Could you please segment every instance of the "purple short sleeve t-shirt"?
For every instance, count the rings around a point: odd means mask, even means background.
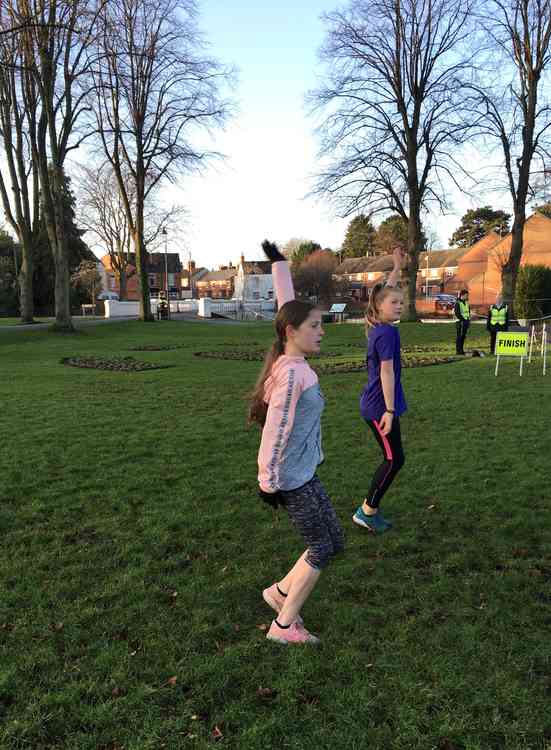
[[[400,335],[397,326],[389,324],[379,324],[369,330],[366,362],[368,374],[368,382],[364,389],[360,401],[360,410],[363,418],[380,420],[386,409],[382,387],[381,376],[381,362],[385,360],[393,360],[393,365],[395,380],[395,395],[394,408],[396,416],[400,416],[408,409],[401,383]]]

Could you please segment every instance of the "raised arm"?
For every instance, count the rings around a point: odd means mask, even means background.
[[[287,302],[295,299],[295,295],[289,265],[287,261],[278,248],[276,244],[266,240],[262,243],[262,247],[265,254],[272,263],[272,272],[276,297],[279,309]]]
[[[385,283],[386,286],[392,287],[396,287],[400,280],[401,272],[406,260],[406,255],[401,247],[395,247],[393,251],[393,268],[388,278]]]

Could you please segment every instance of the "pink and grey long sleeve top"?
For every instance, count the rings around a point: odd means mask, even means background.
[[[259,472],[258,479],[261,489],[266,492],[287,491],[296,489],[312,479],[318,466],[323,460],[321,440],[321,417],[325,402],[320,390],[317,376],[304,358],[281,355],[275,362],[265,384],[264,399],[268,406],[266,422],[263,429],[258,459]],[[289,267],[287,261],[280,261],[271,265],[278,307],[295,298]]]

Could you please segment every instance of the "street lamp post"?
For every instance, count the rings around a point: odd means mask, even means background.
[[[168,268],[167,243],[167,232],[166,227],[163,227],[162,232],[165,242],[165,285],[166,289],[167,311],[167,318],[170,319],[170,302],[169,291]]]
[[[429,256],[430,250],[427,250],[426,257],[426,277],[425,282],[426,280],[426,300],[428,303],[429,293],[428,283],[429,271]]]

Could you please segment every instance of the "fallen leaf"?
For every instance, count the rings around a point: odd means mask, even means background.
[[[239,632],[240,630],[240,625],[237,623],[233,625],[235,632]]]
[[[263,623],[262,624],[258,624],[256,627],[263,632],[266,632],[269,628],[269,626],[267,624]]]
[[[267,687],[259,687],[257,690],[257,696],[263,699],[272,699],[277,696],[277,692],[271,688]]]
[[[64,623],[62,622],[58,622],[56,623],[51,623],[49,627],[52,632],[58,632],[62,631],[64,627]]]
[[[435,504],[432,504],[427,507],[427,510],[431,510],[437,507],[436,506]]]
[[[214,741],[217,741],[223,738],[223,734],[219,727],[217,726],[216,725],[212,731],[211,736]]]
[[[175,686],[177,682],[177,676],[173,676],[167,680],[167,685]]]

